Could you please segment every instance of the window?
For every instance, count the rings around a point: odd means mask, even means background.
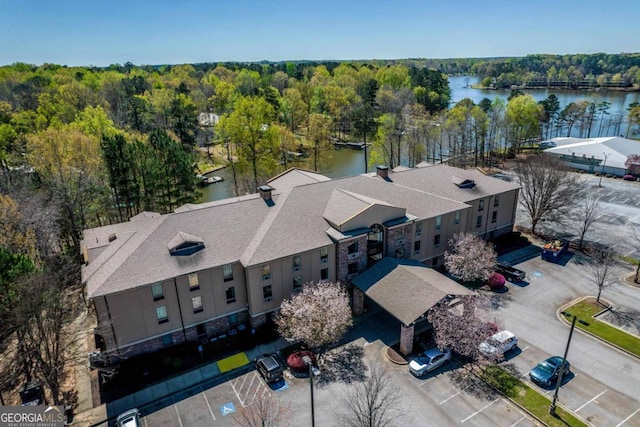
[[[436,257],[432,259],[432,267],[434,267],[434,268],[438,266],[438,257]]]
[[[235,303],[236,302],[236,298],[235,287],[228,287],[230,288],[226,288],[225,292],[226,296],[226,300],[227,304]]]
[[[495,195],[494,198],[494,207],[498,207],[499,205],[499,201],[500,197],[499,195]]]
[[[455,223],[457,226],[460,222],[460,218],[461,216],[460,211],[456,211],[455,216]]]
[[[414,244],[414,252],[415,254],[419,254],[421,249],[421,241],[415,241]]]
[[[223,266],[223,270],[224,282],[232,281],[233,279],[233,268],[231,264],[228,264]]]
[[[197,273],[193,273],[188,275],[188,277],[190,289],[192,291],[196,290],[200,288],[199,283],[198,275]]]
[[[321,269],[321,280],[324,281],[329,280],[329,273],[328,268],[323,268],[325,269]]]
[[[436,230],[440,230],[441,229],[442,221],[442,216],[440,215],[436,217],[436,223],[435,228]]]
[[[263,287],[263,297],[265,302],[269,302],[272,301],[273,294],[272,293],[272,286],[270,285],[268,285]]]
[[[301,259],[300,255],[294,255],[292,259],[292,270],[295,271],[299,271],[301,266]]]
[[[233,313],[228,316],[229,325],[232,326],[234,326],[238,324],[238,315],[237,313]]]
[[[476,227],[481,227],[482,223],[482,215],[479,215],[477,216]]]
[[[492,213],[492,217],[491,221],[492,223],[496,223],[497,219],[497,211],[495,211]]]
[[[164,299],[163,288],[162,283],[156,283],[152,285],[152,294],[154,301],[156,301]]]
[[[434,236],[434,247],[438,248],[440,245],[440,236],[439,234]]]
[[[271,278],[270,269],[270,264],[263,264],[261,268],[261,272],[262,280],[268,280]]]
[[[160,307],[156,307],[156,313],[157,319],[159,324],[165,323],[169,321],[168,317],[167,312],[166,306],[158,306]]]
[[[202,297],[200,296],[194,296],[196,297],[192,297],[192,305],[194,313],[198,313],[203,311]]]
[[[356,241],[348,246],[348,254],[350,255],[354,254],[358,254],[358,242]]]
[[[483,211],[484,207],[484,199],[480,199],[479,202],[479,206],[478,211]]]
[[[353,263],[348,264],[348,274],[350,275],[359,273],[358,272],[358,264],[357,262],[353,262]]]
[[[420,236],[422,231],[422,222],[416,222],[415,227],[415,234],[416,236]]]
[[[162,336],[162,343],[164,347],[167,347],[173,345],[173,339],[171,334],[167,334],[167,335]]]
[[[398,238],[401,239],[405,237],[405,228],[404,226],[400,228],[398,228]]]
[[[323,263],[323,264],[328,262],[328,248],[326,247],[324,247],[320,249],[320,262]]]
[[[300,276],[298,276],[293,278],[293,290],[294,292],[298,292],[302,290],[302,277]]]

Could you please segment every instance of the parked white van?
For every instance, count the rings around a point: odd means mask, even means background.
[[[512,349],[516,348],[518,341],[517,337],[511,331],[504,330],[494,334],[479,345],[480,352],[485,356],[489,358],[500,360],[504,359],[504,354]]]

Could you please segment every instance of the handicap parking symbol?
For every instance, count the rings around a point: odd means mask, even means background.
[[[228,403],[223,405],[219,408],[223,416],[225,416],[235,412],[236,411],[235,408],[234,404],[231,402]]]

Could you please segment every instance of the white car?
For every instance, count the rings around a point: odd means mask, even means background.
[[[417,376],[421,376],[443,365],[452,358],[449,349],[441,350],[434,347],[427,350],[421,353],[409,363],[409,369],[411,373]]]
[[[504,354],[509,351],[517,347],[518,341],[517,336],[511,332],[506,330],[504,330],[496,333],[482,342],[479,346],[479,352],[488,358],[498,360],[504,359]]]

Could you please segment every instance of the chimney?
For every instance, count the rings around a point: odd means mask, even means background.
[[[376,167],[377,171],[377,176],[379,176],[385,180],[388,180],[388,166],[383,165],[379,165]]]
[[[272,189],[273,188],[268,185],[263,185],[258,188],[260,194],[263,199],[264,200],[268,203],[272,201]]]

